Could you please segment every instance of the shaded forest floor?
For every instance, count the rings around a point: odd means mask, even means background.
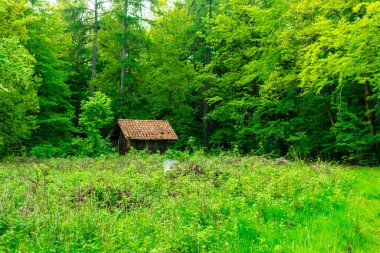
[[[144,153],[132,153],[124,157],[89,159],[63,159],[7,161],[0,163],[0,252],[181,252],[380,252],[380,168],[357,168],[353,169],[321,163],[308,165],[302,162],[280,162],[257,157],[237,157],[230,155],[210,156],[169,152],[165,155],[151,155]],[[164,172],[163,162],[170,158],[178,162],[170,171]]]

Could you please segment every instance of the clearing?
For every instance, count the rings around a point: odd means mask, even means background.
[[[311,165],[300,162],[281,163],[257,157],[235,157],[230,155],[210,156],[199,154],[174,153],[161,156],[142,153],[131,153],[124,157],[89,159],[19,160],[0,163],[0,252],[114,252],[118,251],[125,252],[380,252],[380,168],[366,168],[352,169],[320,163]],[[164,173],[163,162],[169,158],[174,158],[178,163],[171,171]]]

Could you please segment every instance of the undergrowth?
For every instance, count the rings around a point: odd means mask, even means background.
[[[19,160],[0,163],[0,252],[221,252],[377,252],[379,231],[375,230],[379,222],[379,188],[373,188],[365,183],[366,177],[351,170],[323,164],[308,165],[301,162],[282,162],[256,157],[240,157],[232,155],[206,156],[200,153],[191,154],[170,152],[165,155],[151,155],[141,152],[133,152],[124,157],[33,160]],[[171,157],[178,162],[170,171],[164,173],[163,162]],[[379,176],[379,171],[372,168],[370,184],[379,183],[373,179]],[[361,193],[365,184],[369,190]]]

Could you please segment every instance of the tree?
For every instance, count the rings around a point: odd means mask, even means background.
[[[92,51],[92,55],[91,74],[91,81],[95,80],[97,68],[97,51],[98,37],[99,17],[99,10],[100,10],[103,3],[104,2],[102,2],[98,0],[94,0],[93,4],[94,10],[93,9],[94,15],[93,35]],[[90,89],[90,96],[92,96],[95,88],[93,84],[91,84]]]
[[[202,109],[199,103],[200,97],[197,93],[203,86],[197,79],[197,74],[191,61],[192,53],[190,49],[192,42],[192,35],[191,30],[193,26],[193,22],[186,9],[177,7],[166,11],[161,16],[156,18],[154,23],[149,31],[149,46],[146,54],[142,55],[145,59],[142,63],[143,74],[140,85],[137,91],[140,97],[140,106],[135,108],[135,114],[137,117],[161,119],[168,119],[175,129],[180,139],[175,143],[176,147],[185,147],[190,136],[201,136],[202,132],[199,126],[203,123],[198,115],[202,113]]]
[[[136,92],[141,76],[141,57],[146,49],[147,42],[143,24],[142,10],[145,2],[140,0],[132,1],[116,0],[112,2],[112,9],[103,16],[102,20],[103,28],[99,33],[99,64],[99,70],[94,84],[103,92],[112,98],[113,102],[112,108],[119,118],[130,117],[139,99]]]
[[[214,11],[218,5],[218,1],[206,0],[199,1],[193,0],[186,3],[190,14],[193,18],[195,36],[193,38],[193,46],[192,44],[194,67],[199,73],[198,78],[203,84],[202,96],[203,98],[201,102],[203,110],[202,115],[202,134],[203,144],[208,152],[210,149],[209,140],[211,131],[209,115],[210,108],[208,100],[208,94],[209,90],[212,85],[212,81],[214,78],[212,65],[210,65],[212,57],[212,50],[211,45],[206,41],[211,30],[212,22]]]
[[[111,100],[107,96],[102,93],[98,91],[94,93],[94,96],[90,97],[88,101],[83,101],[81,105],[81,110],[82,112],[79,117],[79,125],[86,137],[85,139],[77,138],[76,143],[78,146],[78,154],[82,155],[91,156],[97,156],[103,154],[109,153],[111,150],[109,141],[104,138],[103,130],[111,124],[113,120],[111,108]]]
[[[71,96],[71,103],[75,109],[75,114],[78,115],[80,110],[80,103],[88,96],[91,91],[92,84],[91,80],[92,70],[91,64],[92,66],[91,46],[94,41],[94,38],[91,32],[93,25],[93,12],[90,8],[90,1],[84,0],[59,0],[58,10],[62,13],[64,25],[71,36],[68,50],[66,53],[66,59],[70,64],[71,71],[66,82],[71,88],[72,95]]]
[[[30,23],[32,19],[25,14],[28,9],[25,1],[7,1],[1,0],[0,5],[0,101],[0,156],[15,154],[21,154],[25,152],[25,140],[29,139],[35,127],[35,115],[38,110],[37,92],[36,91],[39,81],[38,79],[33,77],[35,60],[31,54],[24,47],[21,42],[27,40],[26,24]]]
[[[37,18],[28,26],[29,39],[26,46],[35,57],[36,61],[34,75],[41,80],[40,86],[38,88],[38,95],[40,110],[37,116],[37,122],[38,127],[33,136],[33,143],[34,147],[30,153],[39,156],[55,156],[67,154],[70,150],[70,146],[72,134],[75,130],[73,125],[74,109],[70,103],[71,91],[67,83],[68,78],[71,70],[65,56],[69,49],[70,43],[70,36],[66,31],[66,26],[59,12],[53,9],[44,1],[38,1],[32,6],[33,12],[33,16]]]
[[[379,103],[379,98],[371,93],[379,91],[378,80],[380,66],[379,43],[380,34],[377,26],[380,19],[379,13],[380,7],[379,3],[361,3],[357,5],[345,6],[344,12],[337,9],[335,20],[328,16],[320,16],[311,26],[314,31],[321,31],[318,37],[305,48],[305,57],[300,75],[303,87],[309,92],[315,92],[319,94],[324,94],[330,91],[337,122],[332,122],[332,130],[336,139],[334,149],[348,159],[357,161],[368,160],[375,161],[379,155],[377,148],[380,139],[376,133],[377,119],[375,108]],[[340,6],[344,6],[343,1]]]

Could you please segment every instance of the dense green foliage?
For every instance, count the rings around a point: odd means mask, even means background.
[[[0,4],[0,112],[0,155],[13,153],[19,155],[25,153],[25,149],[22,144],[22,140],[30,138],[32,131],[36,128],[35,115],[38,109],[37,87],[39,83],[38,79],[34,78],[34,70],[35,60],[22,43],[26,41],[27,35],[26,25],[32,20],[25,15],[27,7],[22,3],[16,3],[19,1],[1,1]]]
[[[66,155],[70,150],[70,143],[73,137],[72,133],[74,130],[73,122],[74,114],[74,109],[70,102],[70,98],[72,93],[67,82],[70,70],[68,60],[65,60],[62,53],[67,49],[70,41],[69,35],[60,21],[60,16],[56,13],[50,13],[46,6],[35,6],[34,11],[39,14],[38,19],[33,22],[28,28],[29,38],[27,46],[36,59],[35,75],[42,80],[38,89],[38,94],[40,109],[37,115],[36,121],[38,128],[35,132],[32,141],[32,148],[30,154],[38,156],[45,153],[44,157]]]
[[[111,100],[105,95],[97,91],[93,96],[89,98],[89,101],[83,101],[81,108],[82,113],[79,116],[79,125],[86,136],[85,140],[81,138],[76,139],[78,147],[77,154],[87,156],[98,156],[102,154],[106,154],[111,152],[110,142],[102,137],[102,131],[105,127],[111,123],[113,119],[112,115],[111,106]]]
[[[48,0],[0,0],[0,156],[25,155],[43,156],[98,155],[110,150],[82,152],[77,143],[87,141],[80,120],[82,101],[86,101],[98,90],[110,98],[113,121],[105,121],[105,125],[97,139],[105,140],[116,124],[116,118],[151,119],[168,119],[181,139],[173,145],[177,150],[186,148],[190,139],[208,150],[236,150],[240,152],[260,155],[285,156],[292,158],[334,160],[358,164],[380,164],[380,136],[377,131],[380,127],[380,2],[369,0],[323,0],[260,1],[230,0],[195,0],[177,1],[125,0],[92,1],[86,0],[59,0],[53,5]]]
[[[300,162],[287,163],[283,160],[274,161],[258,157],[241,157],[229,155],[208,156],[198,153],[193,154],[169,152],[164,156],[132,152],[123,157],[88,159],[13,160],[0,164],[0,251],[5,252],[217,252],[377,252],[380,246],[378,241],[380,184],[379,170],[371,169],[350,170],[320,163],[310,166]],[[167,158],[176,158],[178,162],[176,167],[165,173],[162,163]]]
[[[380,165],[380,0],[187,0],[177,1],[133,0],[0,0],[0,252],[305,252],[379,252],[380,175],[378,169],[351,170],[324,162]],[[118,157],[110,139],[111,133],[116,133],[117,118],[169,120],[180,139],[163,155],[132,151],[124,157]],[[176,159],[170,171],[164,171],[163,164],[166,159]],[[305,162],[319,161],[309,166]]]

